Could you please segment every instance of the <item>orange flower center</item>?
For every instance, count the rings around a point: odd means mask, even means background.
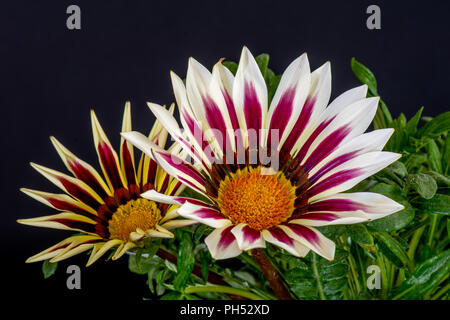
[[[120,239],[124,241],[129,241],[130,233],[134,232],[138,229],[145,231],[153,228],[161,219],[161,212],[155,202],[145,199],[140,198],[138,199],[129,201],[125,204],[120,206],[112,216],[108,226],[111,239]]]
[[[255,230],[261,230],[269,228],[287,220],[292,214],[294,210],[295,194],[295,189],[282,173],[278,172],[274,174],[261,174],[261,168],[246,170],[240,170],[228,176],[221,182],[218,194],[218,201],[221,212],[229,218],[234,224],[245,223]]]

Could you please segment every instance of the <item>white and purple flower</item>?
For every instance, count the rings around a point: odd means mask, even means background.
[[[267,86],[254,58],[248,49],[244,47],[235,77],[219,60],[211,72],[191,58],[189,62],[186,84],[175,74],[171,74],[174,91],[179,110],[183,132],[171,113],[163,107],[152,103],[148,105],[161,123],[193,159],[194,165],[186,162],[159,147],[142,134],[135,132],[123,132],[123,137],[156,161],[165,171],[207,198],[207,202],[184,197],[164,195],[153,190],[145,192],[142,197],[158,202],[180,205],[178,212],[183,217],[195,220],[215,228],[205,241],[214,259],[223,259],[238,256],[242,251],[265,247],[267,242],[274,244],[299,257],[304,256],[311,250],[330,260],[334,258],[335,245],[314,227],[338,224],[354,224],[380,218],[401,210],[403,206],[382,195],[368,192],[344,193],[358,183],[397,160],[400,154],[381,151],[394,130],[385,129],[364,133],[372,121],[378,105],[378,98],[366,98],[367,86],[361,86],[345,92],[329,104],[331,89],[331,74],[329,62],[312,72],[305,53],[290,64],[283,74],[275,94],[269,106]],[[278,157],[278,166],[264,163],[259,159],[251,161],[251,155],[262,151]],[[275,142],[273,131],[279,135]]]

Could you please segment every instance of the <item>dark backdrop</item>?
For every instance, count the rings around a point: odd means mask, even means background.
[[[93,107],[113,143],[117,147],[124,102],[131,99],[134,128],[147,132],[154,120],[144,102],[170,103],[174,100],[170,84],[169,69],[184,77],[189,55],[210,67],[222,56],[236,61],[244,44],[255,54],[266,52],[271,54],[271,67],[281,73],[291,60],[307,50],[312,69],[328,60],[332,62],[333,96],[359,84],[350,70],[350,58],[354,56],[372,69],[377,76],[380,93],[396,117],[402,110],[409,118],[420,106],[425,105],[424,115],[433,116],[448,109],[449,58],[450,5],[443,1],[389,1],[227,1],[83,1],[68,1],[3,1],[0,8],[0,104],[2,112],[1,193],[2,218],[1,222],[2,272],[9,298],[25,300],[36,299],[48,305],[54,300],[62,302],[75,298],[102,304],[106,301],[134,301],[148,295],[144,277],[128,273],[126,258],[116,262],[100,262],[87,269],[82,269],[82,290],[69,291],[65,285],[66,267],[71,264],[84,265],[88,258],[84,255],[60,264],[56,277],[43,281],[39,264],[24,265],[24,259],[67,237],[67,232],[29,227],[16,224],[14,219],[53,214],[52,210],[18,192],[20,186],[52,191],[58,190],[27,165],[30,160],[62,171],[63,166],[47,137],[54,135],[80,157],[97,166],[90,128],[89,109]],[[81,7],[82,30],[72,32],[66,28],[66,7],[74,3]],[[366,28],[366,7],[373,2],[381,7],[382,29],[371,31]]]

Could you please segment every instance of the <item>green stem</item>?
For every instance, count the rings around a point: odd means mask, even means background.
[[[389,281],[387,275],[386,266],[380,253],[377,250],[377,257],[378,263],[380,267],[381,272],[382,288],[382,294],[384,299],[388,298],[387,297],[387,291],[389,283]]]
[[[200,285],[196,286],[188,287],[183,291],[186,293],[190,294],[194,293],[209,292],[223,293],[228,294],[240,296],[251,300],[263,300],[263,298],[251,292],[241,289],[226,286],[222,286],[216,285],[217,286],[203,285]]]
[[[319,293],[320,299],[322,300],[326,300],[326,299],[320,277],[317,267],[317,258],[316,254],[313,253],[312,257],[313,261],[312,259],[313,264],[312,265],[314,274],[317,280],[317,285]]]
[[[427,244],[431,247],[433,241],[434,235],[436,228],[438,217],[438,215],[437,214],[433,214],[431,218],[431,223],[429,235]]]
[[[348,258],[352,276],[354,282],[356,287],[356,295],[360,294],[361,288],[359,281],[357,272],[355,266],[356,263],[352,255],[350,254],[349,254]]]
[[[439,290],[431,299],[432,300],[436,300],[449,290],[450,290],[450,281],[446,286]]]

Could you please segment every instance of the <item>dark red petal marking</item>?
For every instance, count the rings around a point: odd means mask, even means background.
[[[339,216],[335,214],[326,212],[316,212],[312,213],[304,214],[300,217],[298,218],[302,219],[315,220],[327,221],[331,221],[335,220],[340,217]]]
[[[102,198],[108,197],[106,192],[96,177],[86,168],[80,163],[75,160],[71,160],[68,164],[70,168],[78,179],[84,182],[90,187]]]
[[[217,105],[211,97],[207,96],[201,98],[205,107],[206,116],[208,123],[211,128],[219,131],[221,133],[216,135],[217,132],[214,132],[215,137],[225,154],[226,146],[231,146],[231,144],[227,130],[228,129],[224,119],[221,111]]]
[[[268,230],[275,239],[281,242],[285,243],[289,245],[293,245],[294,244],[294,240],[285,233],[284,231],[277,227],[274,227]]]
[[[315,232],[308,228],[301,225],[293,224],[289,224],[289,228],[296,234],[304,238],[309,242],[315,245],[319,244],[320,240],[318,235]]]
[[[222,214],[218,211],[206,208],[202,208],[196,211],[195,210],[195,215],[201,218],[206,219],[215,219],[217,220],[222,219],[224,218]],[[191,202],[190,200],[189,202]]]
[[[314,186],[308,190],[308,195],[310,198],[316,195],[341,184],[358,176],[364,172],[360,169],[347,169],[349,170],[344,170],[336,173],[325,179]]]
[[[90,218],[94,218],[97,217],[93,214],[87,211],[72,203],[62,200],[50,197],[45,199],[53,206],[57,209],[61,210],[68,211],[85,216]]]
[[[244,88],[244,103],[243,110],[247,127],[247,130],[253,130],[256,134],[256,141],[251,143],[250,145],[254,145],[259,146],[260,129],[262,129],[262,114],[261,105],[259,100],[253,83],[245,81]]]
[[[279,130],[279,138],[281,139],[288,123],[291,117],[293,110],[293,102],[295,97],[296,91],[296,86],[289,88],[284,92],[279,101],[276,107],[272,116],[269,128],[268,135],[267,146],[270,146],[271,142],[271,130]]]
[[[314,98],[308,98],[305,102],[298,119],[295,124],[291,132],[286,140],[283,145],[282,150],[288,153],[290,153],[295,144],[303,132],[310,119],[313,112],[314,107],[316,100],[315,96]]]
[[[112,186],[115,190],[124,187],[121,179],[118,164],[111,149],[109,145],[104,142],[100,142],[98,146],[98,152],[102,163],[106,173],[111,182]]]
[[[352,159],[358,155],[360,151],[361,150],[355,150],[357,151],[350,152],[342,155],[331,160],[319,169],[309,180],[310,183],[313,184],[322,176],[338,166]]]
[[[130,150],[128,148],[128,143],[124,141],[122,145],[121,151],[122,151],[123,166],[125,173],[126,178],[128,185],[136,184],[136,179],[134,166],[133,161]]]
[[[319,135],[331,122],[334,118],[335,117],[332,118],[327,120],[320,123],[310,136],[308,138],[302,146],[297,154],[296,158],[299,163],[301,163],[309,149]]]
[[[157,153],[166,161],[166,162],[177,170],[178,170],[187,175],[199,183],[203,185],[205,184],[205,180],[204,180],[203,176],[200,175],[194,167],[186,163],[185,163],[179,158],[173,155],[160,152]],[[171,157],[176,158],[176,163]]]
[[[82,188],[76,184],[60,176],[59,180],[70,195],[71,195],[87,205],[95,210],[97,210],[100,205],[100,203],[86,190]]]
[[[197,121],[191,117],[185,110],[180,112],[180,116],[182,116],[191,134],[203,151],[208,149],[209,144],[204,137],[202,129],[198,125]],[[193,146],[188,143],[187,141],[183,140],[183,142],[194,154],[198,159],[200,161],[204,164],[202,157],[198,153]],[[211,163],[215,159],[208,154],[206,155]]]
[[[251,244],[258,240],[260,237],[260,232],[251,228],[247,225],[242,228],[243,237],[244,241],[245,241]]]
[[[171,196],[175,195],[178,190],[182,185],[183,184],[179,181],[177,181],[175,186],[173,188],[169,195]]]
[[[347,135],[351,132],[351,127],[343,126],[333,132],[324,139],[319,144],[310,155],[306,161],[303,166],[307,171],[311,170],[311,169],[335,150],[336,150],[341,143]]]
[[[310,204],[307,211],[348,211],[363,210],[367,210],[367,206],[361,203],[356,202],[352,200],[346,199],[329,199],[325,200]]]
[[[152,159],[150,158],[147,174],[147,183],[152,183],[150,184],[155,185],[156,174],[157,168],[158,167],[156,162]]]
[[[170,177],[167,173],[165,176],[162,184],[159,191],[158,192],[165,194],[166,191],[169,184]]]
[[[231,232],[233,226],[229,226],[222,231],[220,235],[220,239],[217,246],[218,246],[218,249],[225,249],[231,245],[235,239],[234,235]]]

